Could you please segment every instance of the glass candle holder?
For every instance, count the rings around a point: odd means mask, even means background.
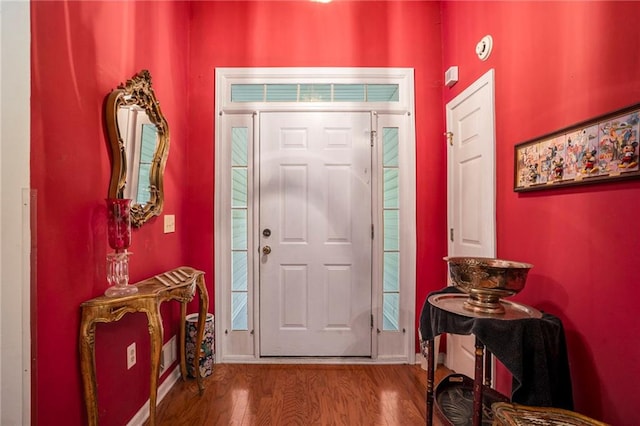
[[[108,240],[110,247],[118,252],[127,249],[131,244],[131,240],[130,199],[110,198],[106,200],[107,208],[108,230]]]
[[[128,257],[130,253],[123,251],[125,252],[107,253],[107,260],[106,268],[107,274],[107,280],[110,286],[105,293],[106,296],[113,297],[128,295],[137,293],[137,287],[129,285]]]
[[[127,249],[131,244],[131,240],[130,199],[112,198],[106,199],[107,211],[107,230],[109,246],[116,252],[107,254],[106,263],[106,273],[109,286],[105,293],[106,296],[113,297],[123,296],[137,293],[137,287],[129,285],[129,253]]]

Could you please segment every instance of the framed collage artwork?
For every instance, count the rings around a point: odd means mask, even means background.
[[[516,192],[625,179],[640,177],[640,172],[638,152],[640,123],[640,104],[638,104],[529,141],[515,145],[515,165],[514,188]]]

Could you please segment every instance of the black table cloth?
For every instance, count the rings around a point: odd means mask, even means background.
[[[522,405],[554,407],[573,410],[572,388],[565,337],[562,322],[555,316],[544,312],[541,319],[530,318],[505,320],[489,318],[476,318],[455,314],[433,306],[425,299],[421,314],[419,328],[422,340],[426,341],[442,333],[447,333],[468,335],[473,334],[494,354],[511,373],[513,377],[511,400]],[[447,287],[429,295],[461,292],[453,287]]]

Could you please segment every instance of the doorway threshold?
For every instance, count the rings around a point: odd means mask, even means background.
[[[246,358],[238,359],[227,359],[222,362],[231,364],[235,363],[258,364],[312,364],[321,365],[342,364],[346,365],[387,364],[408,364],[407,360],[386,360],[374,359],[370,357],[360,357],[356,356],[344,357],[299,357],[264,356],[251,359]]]

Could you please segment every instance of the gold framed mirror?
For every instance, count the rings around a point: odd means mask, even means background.
[[[151,76],[148,70],[142,70],[125,83],[121,84],[108,95],[105,107],[106,126],[112,154],[112,171],[108,198],[131,198],[131,221],[133,226],[139,227],[152,217],[161,214],[164,200],[163,183],[163,176],[169,148],[169,131],[167,122],[162,113],[151,84]]]

